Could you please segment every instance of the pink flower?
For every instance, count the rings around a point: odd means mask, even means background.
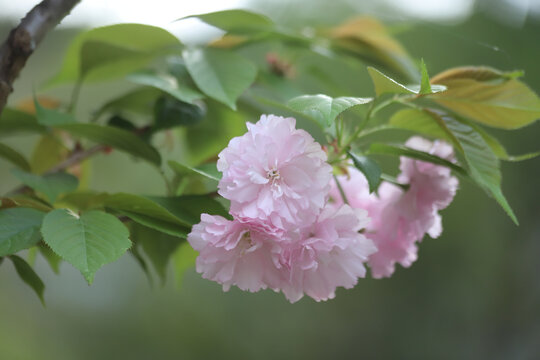
[[[300,299],[305,293],[317,301],[325,300],[334,298],[336,288],[340,286],[347,288],[351,288],[356,284],[359,277],[364,277],[366,271],[364,265],[370,255],[376,251],[373,242],[358,232],[369,222],[366,211],[360,210],[353,210],[350,206],[345,205],[337,209],[330,207],[325,207],[315,223],[293,234],[289,245],[284,247],[280,255],[280,263],[287,278],[275,287],[280,288],[290,302],[294,302]]]
[[[187,239],[190,244],[199,254],[196,261],[196,269],[203,277],[217,282],[223,285],[224,291],[228,291],[231,285],[237,285],[240,289],[254,292],[266,288],[268,283],[278,283],[279,274],[273,259],[277,250],[273,247],[274,242],[270,236],[236,220],[231,221],[219,216],[213,216],[206,214],[202,214],[200,223],[193,226],[192,230]]]
[[[306,131],[295,128],[295,119],[264,114],[256,124],[247,123],[248,132],[240,137],[233,138],[226,149],[220,153],[217,165],[223,176],[219,184],[219,194],[231,201],[231,214],[238,218],[260,221],[280,229],[296,228],[299,224],[312,223],[324,206],[329,187],[332,169],[326,162],[327,155]]]
[[[402,172],[398,177],[398,182],[410,185],[407,191],[384,181],[378,189],[378,196],[374,194],[369,194],[367,181],[361,172],[353,168],[349,168],[349,177],[339,175],[338,179],[352,207],[366,209],[372,222],[368,225],[366,235],[372,239],[379,250],[369,257],[369,264],[374,278],[389,277],[394,273],[396,263],[408,268],[417,258],[417,242],[421,241],[426,232],[434,238],[439,236],[442,231],[442,222],[438,211],[445,208],[452,200],[457,190],[458,180],[451,175],[450,169],[434,164],[402,157],[400,167]],[[440,141],[432,142],[418,137],[413,137],[405,145],[449,160],[453,159],[452,146]],[[330,195],[336,204],[342,204],[342,199],[334,183]]]

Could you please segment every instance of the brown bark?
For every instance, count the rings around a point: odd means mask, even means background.
[[[0,115],[7,102],[7,99],[13,90],[13,84],[29,58],[48,32],[54,28],[73,8],[80,0],[44,0],[37,5],[24,17],[16,28],[12,29],[7,39],[0,47]]]

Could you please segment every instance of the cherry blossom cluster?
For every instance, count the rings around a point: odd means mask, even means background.
[[[248,133],[231,140],[228,146],[219,155],[218,168],[223,174],[218,187],[218,193],[230,201],[231,220],[218,216],[202,214],[200,223],[194,226],[187,240],[199,254],[195,267],[203,277],[221,283],[225,292],[233,285],[252,292],[267,288],[282,292],[289,301],[294,302],[307,295],[318,301],[334,298],[337,287],[352,288],[366,273],[365,263],[370,264],[374,277],[391,276],[396,262],[407,267],[416,259],[416,244],[426,232],[435,238],[442,230],[438,211],[448,205],[456,191],[457,181],[446,168],[414,160],[402,159],[399,181],[410,185],[407,191],[388,183],[381,184],[378,195],[369,194],[366,178],[359,172],[351,167],[350,174],[337,177],[350,204],[345,203],[332,176],[332,168],[327,162],[327,156],[319,144],[304,130],[296,129],[295,119],[264,114],[256,124],[247,123]],[[441,142],[434,144],[419,138],[412,138],[407,145],[450,159],[452,155],[452,147]]]
[[[366,229],[366,235],[375,242],[378,251],[369,257],[369,264],[373,278],[389,277],[394,273],[396,263],[408,268],[417,258],[417,243],[421,241],[426,233],[434,239],[442,233],[441,217],[438,212],[448,206],[453,199],[458,187],[458,181],[451,173],[449,168],[401,156],[400,163],[401,174],[396,178],[400,184],[406,185],[406,192],[402,187],[383,181],[378,189],[377,194],[369,193],[367,180],[362,173],[352,167],[348,169],[349,176],[342,175],[337,178],[349,203],[353,207],[367,210],[371,220]],[[408,147],[428,153],[450,161],[454,161],[453,149],[450,145],[442,141],[431,142],[419,137],[412,137],[405,143]],[[336,207],[343,203],[337,184],[333,181],[330,195]]]

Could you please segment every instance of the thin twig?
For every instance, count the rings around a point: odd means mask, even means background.
[[[13,90],[13,84],[16,79],[25,65],[28,59],[49,31],[53,29],[74,7],[81,0],[44,0],[36,6],[23,18],[18,26],[12,29],[8,37],[0,48],[0,115],[5,106],[8,98]]]
[[[98,144],[86,150],[75,151],[66,159],[60,163],[48,170],[45,174],[49,174],[58,172],[66,170],[72,166],[81,162],[95,154],[102,151],[106,149],[107,145]]]
[[[71,167],[72,166],[80,163],[93,155],[106,149],[107,147],[106,145],[98,144],[86,150],[76,150],[72,152],[70,156],[63,161],[53,167],[45,172],[45,175],[63,171]],[[22,185],[9,192],[9,194],[19,194],[25,192],[30,187]]]

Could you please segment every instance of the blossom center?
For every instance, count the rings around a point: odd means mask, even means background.
[[[252,246],[253,248],[253,242],[251,238],[251,235],[249,231],[245,231],[241,236],[240,240],[240,244],[239,244],[242,250],[241,251],[241,255],[244,255]]]
[[[281,178],[280,175],[279,171],[276,169],[272,169],[268,171],[267,172],[267,180],[268,178],[271,182],[273,184]]]

